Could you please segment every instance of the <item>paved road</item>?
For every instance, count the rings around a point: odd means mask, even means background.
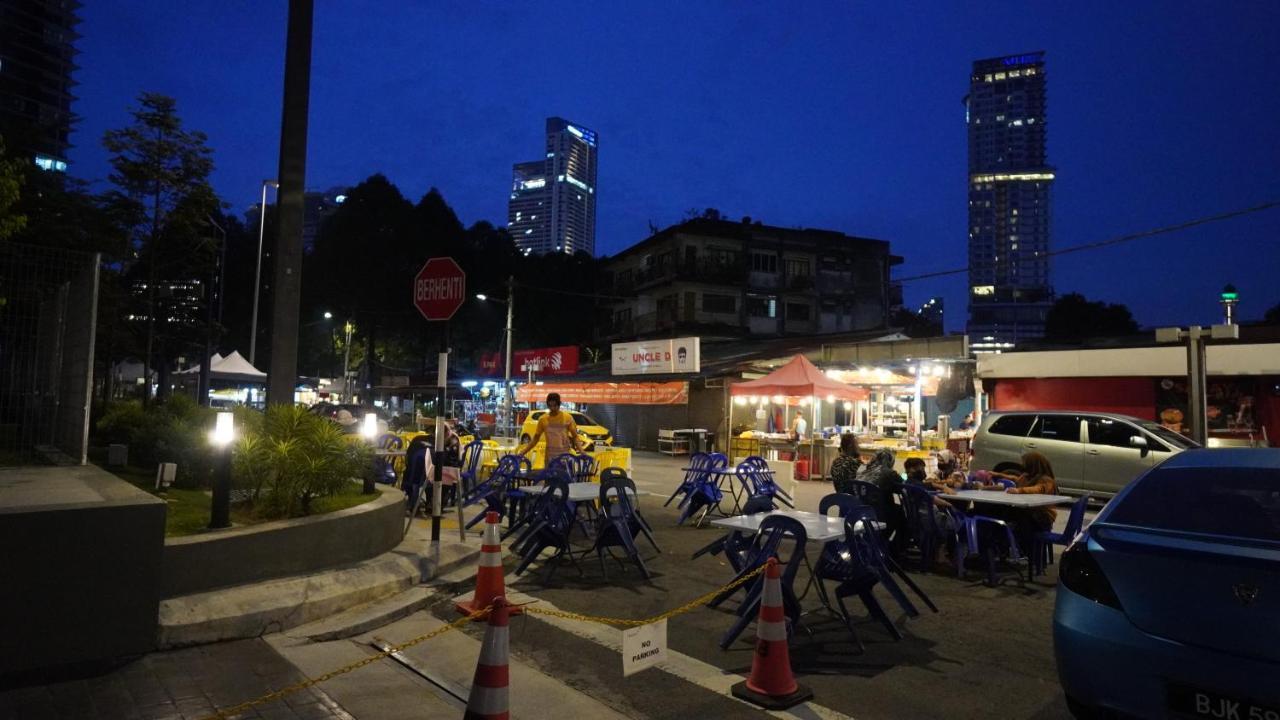
[[[1007,573],[1000,587],[985,588],[977,571],[966,579],[911,572],[942,612],[904,619],[885,596],[882,600],[906,638],[896,643],[878,624],[868,621],[856,626],[867,648],[859,655],[842,625],[823,613],[807,614],[792,647],[793,664],[802,681],[813,687],[818,704],[860,720],[868,718],[1069,718],[1055,675],[1050,626],[1056,582],[1055,568],[1031,583]],[[678,480],[680,459],[638,454],[634,462],[637,485],[656,494],[642,500],[642,508],[655,527],[663,552],[647,561],[656,578],[644,582],[634,569],[624,573],[613,563],[606,581],[594,560],[585,564],[583,577],[570,567],[562,568],[551,585],[544,585],[541,573],[527,574],[513,583],[512,588],[549,602],[562,609],[604,616],[644,618],[679,605],[726,582],[733,574],[721,558],[707,556],[691,561],[692,552],[721,534],[713,528],[675,527],[676,511],[660,507]],[[618,653],[594,648],[573,634],[530,619],[512,635],[513,652],[540,660],[575,686],[599,697],[620,697],[643,717],[675,717],[681,714],[683,690],[653,670],[622,680]],[[720,610],[703,609],[670,620],[671,649],[694,659],[736,673],[748,672],[754,633],[750,629],[726,652],[716,644],[733,619],[733,600]],[[796,495],[800,509],[816,510],[818,499],[829,491],[826,483],[800,483]],[[812,593],[805,601],[806,610],[819,607]],[[443,604],[435,609],[443,618],[449,611]],[[702,694],[690,693],[691,702]]]

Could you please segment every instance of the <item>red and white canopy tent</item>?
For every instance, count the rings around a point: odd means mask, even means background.
[[[810,432],[820,426],[821,403],[825,400],[831,408],[834,417],[834,402],[865,400],[870,396],[868,390],[843,383],[828,376],[803,355],[796,355],[792,360],[763,377],[731,385],[730,394],[736,397],[750,396],[781,398],[785,408],[784,418],[790,414],[789,407],[794,400],[796,405],[809,405],[812,409],[809,425]],[[809,464],[813,464],[814,446],[809,442]]]
[[[869,396],[868,391],[845,384],[829,377],[803,355],[796,355],[792,360],[765,376],[758,379],[732,384],[731,395],[764,396],[782,396],[786,398],[825,398],[829,396],[842,400],[866,400]]]

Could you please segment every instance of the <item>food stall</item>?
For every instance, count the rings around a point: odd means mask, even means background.
[[[729,390],[734,401],[730,409],[730,422],[732,426],[734,408],[756,407],[751,412],[757,416],[768,401],[772,412],[765,430],[752,430],[749,439],[757,443],[758,454],[770,460],[796,460],[796,477],[812,479],[822,477],[838,449],[838,434],[821,432],[824,422],[833,423],[839,408],[847,414],[853,402],[866,400],[870,394],[865,390],[842,383],[828,376],[802,355],[796,355],[792,360],[761,378],[733,384]],[[794,410],[804,411],[808,427],[804,437],[793,437],[789,431]],[[730,446],[732,451],[750,451],[750,447],[738,442]]]

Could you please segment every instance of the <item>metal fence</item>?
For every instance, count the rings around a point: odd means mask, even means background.
[[[63,458],[82,465],[86,459],[91,398],[100,259],[99,254],[0,242],[0,465]]]

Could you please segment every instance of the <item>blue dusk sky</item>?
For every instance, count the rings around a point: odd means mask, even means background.
[[[544,118],[557,114],[599,132],[597,253],[611,254],[646,237],[649,223],[669,226],[691,208],[715,207],[732,218],[748,215],[769,224],[826,228],[888,240],[904,261],[899,278],[966,265],[966,132],[962,102],[972,60],[1044,49],[1047,62],[1049,161],[1058,171],[1052,199],[1054,248],[1087,243],[1280,199],[1280,3],[1267,1],[1037,2],[635,2],[565,3],[356,1],[316,3],[307,184],[312,190],[349,185],[381,171],[414,201],[434,185],[467,224],[481,220],[504,224],[512,164],[541,156]],[[129,122],[128,110],[142,90],[172,94],[187,125],[207,133],[215,154],[214,188],[238,210],[254,204],[263,178],[275,177],[278,156],[286,1],[153,2],[87,1],[82,14],[72,173],[102,183],[109,172],[101,134]],[[1280,208],[1172,234],[1055,259],[1050,273],[1055,290],[1128,305],[1142,325],[1209,323],[1220,317],[1215,295],[1226,281],[1239,286],[1246,320],[1280,301]],[[963,274],[906,283],[908,304],[944,296],[949,331],[963,328],[967,278]]]

